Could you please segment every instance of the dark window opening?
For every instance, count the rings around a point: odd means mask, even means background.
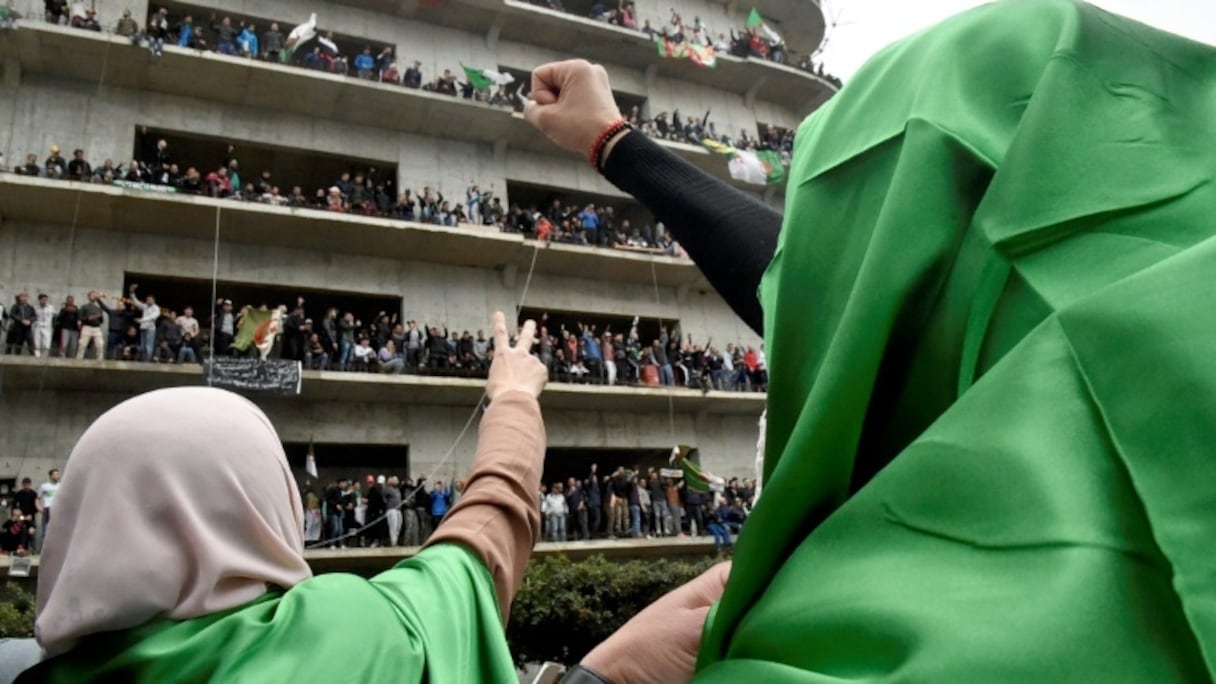
[[[528,307],[521,310],[521,318],[535,320],[539,326],[546,327],[548,333],[560,340],[563,329],[575,334],[579,334],[579,324],[592,328],[600,335],[607,331],[628,335],[632,326],[633,317],[585,312],[554,311]],[[652,318],[639,318],[637,323],[639,339],[643,346],[650,344],[660,336],[660,326],[666,326],[669,332],[679,326],[678,321],[662,321]]]
[[[354,204],[350,196],[361,174],[364,182],[371,180],[372,190],[362,193],[373,201],[381,185],[386,196],[395,200],[397,165],[375,160],[358,159],[224,138],[140,126],[136,128],[134,159],[153,167],[148,176],[160,174],[158,159],[165,154],[169,164],[176,166],[171,172],[180,178],[186,176],[191,167],[198,171],[201,187],[197,192],[211,195],[208,175],[230,165],[235,158],[241,187],[232,187],[233,192],[242,191],[252,183],[260,191],[264,171],[270,171],[264,183],[272,188],[277,187],[283,200],[280,204],[287,204],[294,187],[298,186],[309,201],[324,208],[324,193],[332,187],[350,183],[352,190],[341,187],[348,204]],[[180,182],[164,183],[163,179],[152,177],[151,182],[180,186],[186,192],[192,191]],[[158,147],[162,139],[168,144],[162,153]],[[318,199],[317,191],[322,191],[322,198]],[[349,175],[343,182],[343,174]]]
[[[308,288],[287,287],[279,285],[246,283],[222,280],[217,282],[216,298],[231,300],[235,311],[246,305],[257,307],[264,305],[270,308],[280,305],[293,309],[299,297],[303,297],[306,316],[320,322],[330,307],[338,309],[340,315],[350,311],[364,324],[370,324],[382,310],[390,315],[401,312],[402,297],[374,295]],[[180,313],[185,306],[193,307],[194,315],[205,328],[211,315],[211,280],[145,274],[125,273],[123,293],[128,292],[131,284],[138,284],[137,296],[141,299],[150,295],[155,297],[159,307]]]
[[[154,2],[149,5],[149,17],[161,7],[168,9],[168,23],[175,42],[178,36],[178,27],[185,18],[190,15],[195,32],[201,30],[201,38],[205,46],[196,43],[192,46],[214,51],[218,49],[219,37],[213,25],[218,25],[227,16],[229,24],[239,32],[242,24],[255,26],[255,33],[260,44],[273,23],[277,23],[279,32],[286,38],[294,28],[308,20],[308,14],[304,13],[286,18],[271,18],[230,11],[219,11],[201,6],[170,0],[164,2]],[[334,32],[333,41],[339,49],[339,54],[348,58],[350,73],[354,72],[354,58],[368,47],[374,59],[390,44]],[[293,58],[294,63],[301,63],[304,56],[319,45],[318,38],[324,36],[329,32],[324,25],[324,17],[320,17],[320,22],[316,29],[318,37],[296,47]],[[266,46],[259,44],[259,51],[264,53]]]
[[[506,223],[509,230],[517,230],[529,236],[555,241],[605,247],[658,248],[665,246],[652,214],[640,204],[631,199],[563,189],[517,181],[507,181],[507,193],[511,200]],[[582,230],[584,212],[590,207],[596,214],[599,227],[594,231]],[[538,213],[546,219],[551,232],[546,236],[542,234]],[[516,221],[516,207],[522,211],[522,221]]]
[[[788,154],[792,153],[796,129],[783,127],[778,125],[758,122],[757,129],[756,146],[760,149],[769,149]]]
[[[367,475],[374,477],[396,475],[403,481],[410,476],[409,445],[395,445],[334,443],[284,442],[283,446],[290,466],[299,483],[314,482],[314,490],[319,494],[324,486],[339,479],[357,480],[366,488]],[[318,478],[312,478],[306,471],[306,460],[310,445],[314,452]]]
[[[571,477],[582,480],[588,477],[591,464],[597,464],[597,475],[601,478],[611,475],[619,466],[645,476],[651,468],[658,469],[669,467],[671,448],[661,449],[617,449],[595,448],[549,448],[546,452],[542,479],[542,483],[549,487],[556,482],[564,483]]]

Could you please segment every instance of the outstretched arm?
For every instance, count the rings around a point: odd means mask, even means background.
[[[646,205],[682,245],[717,291],[740,317],[757,333],[762,333],[763,315],[756,293],[762,276],[774,254],[782,221],[781,214],[736,189],[696,168],[639,132],[629,132],[617,140],[605,164],[603,173],[608,180]]]
[[[604,176],[651,209],[689,253],[713,285],[744,321],[758,333],[762,328],[762,314],[755,290],[775,251],[781,220],[780,214],[726,184],[702,172],[637,132],[624,132],[610,140],[601,158]],[[605,70],[580,59],[543,65],[533,72],[532,87],[534,100],[528,104],[524,116],[562,148],[587,156],[599,135],[620,117]]]
[[[495,352],[485,392],[490,404],[481,422],[479,443],[464,494],[427,543],[427,547],[453,543],[471,550],[484,562],[494,582],[502,618],[505,625],[512,599],[521,582],[534,543],[539,536],[540,520],[535,498],[539,486],[546,441],[538,397],[547,380],[546,370],[529,352],[537,328],[531,320],[525,325],[515,346],[509,344],[504,314],[496,313],[494,321]]]

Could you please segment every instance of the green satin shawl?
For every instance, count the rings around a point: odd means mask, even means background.
[[[695,682],[811,683],[847,680],[929,682],[1135,682],[1208,681],[1216,666],[1216,457],[1216,128],[1216,50],[1076,2],[1017,0],[977,8],[884,50],[799,129],[779,249],[761,285],[770,375],[764,492],[739,541],[727,591],[707,621]]]

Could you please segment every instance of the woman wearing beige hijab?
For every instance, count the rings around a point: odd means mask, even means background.
[[[529,354],[536,326],[529,320],[512,348],[501,312],[494,317],[496,351],[486,389],[490,404],[481,422],[480,438],[464,496],[418,555],[369,580],[341,573],[314,577],[302,556],[302,504],[277,434],[262,410],[235,394],[208,388],[172,388],[135,397],[108,411],[87,430],[71,454],[41,560],[36,635],[47,659],[18,680],[45,682],[136,681],[497,682],[516,678],[502,628],[540,524],[533,502],[546,444],[537,398],[547,379],[543,366]]]

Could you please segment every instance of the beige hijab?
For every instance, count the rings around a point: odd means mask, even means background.
[[[85,635],[129,628],[161,618],[188,619],[240,606],[262,595],[270,584],[288,588],[312,576],[302,556],[303,515],[299,495],[275,429],[261,410],[236,394],[209,388],[173,388],[141,395],[118,405],[97,419],[80,439],[69,458],[44,545],[38,579],[36,637],[48,657],[68,651]]]

